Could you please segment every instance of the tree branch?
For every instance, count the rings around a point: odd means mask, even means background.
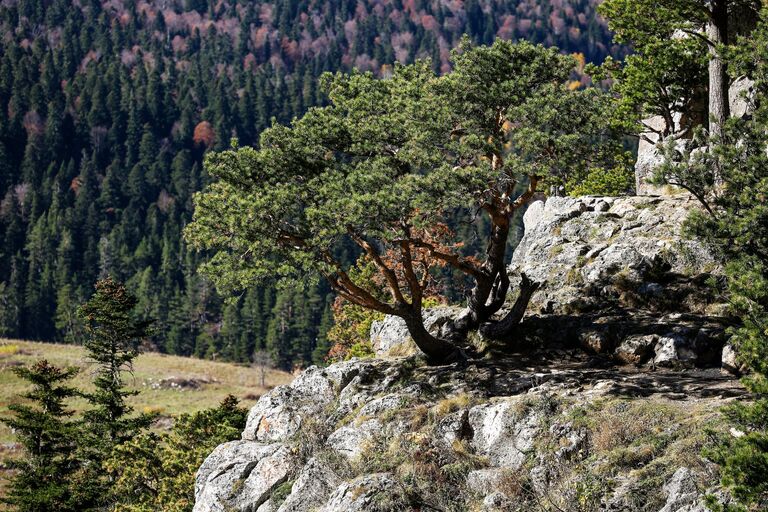
[[[403,264],[406,280],[409,286],[411,293],[411,297],[412,305],[417,306],[420,310],[423,289],[413,268],[413,261],[409,243],[404,240],[399,243],[401,254],[403,258]]]
[[[696,37],[712,48],[716,47],[716,44],[703,34],[693,30],[689,29],[679,29],[684,33]]]
[[[403,304],[407,302],[404,297],[400,289],[398,281],[395,272],[384,263],[378,251],[374,246],[354,232],[352,228],[348,227],[348,233],[352,240],[365,251],[385,278],[388,284],[389,289],[394,301],[399,304]]]
[[[416,247],[427,249],[432,257],[444,262],[449,265],[466,274],[475,277],[479,277],[481,274],[480,270],[473,265],[469,263],[460,256],[456,254],[439,251],[434,245],[422,240],[412,238],[408,238],[406,241]]]
[[[506,209],[506,213],[510,215],[517,209],[524,205],[531,199],[532,199],[536,192],[539,179],[539,177],[535,175],[528,175],[529,181],[528,189],[524,193],[519,196],[512,202],[509,205]]]

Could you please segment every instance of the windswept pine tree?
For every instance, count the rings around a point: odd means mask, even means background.
[[[433,363],[457,358],[460,350],[450,341],[427,332],[422,319],[423,302],[438,267],[448,267],[465,274],[472,283],[467,312],[453,323],[459,337],[487,322],[504,304],[511,284],[506,269],[511,217],[533,198],[541,181],[557,186],[594,169],[612,169],[625,161],[620,137],[608,120],[611,101],[596,89],[575,90],[565,85],[575,62],[554,50],[526,43],[497,42],[490,46],[473,47],[466,39],[454,53],[454,69],[443,76],[436,76],[427,62],[395,67],[390,79],[378,79],[370,73],[325,75],[323,82],[331,103],[326,107],[314,108],[288,126],[276,125],[262,133],[259,149],[246,147],[209,155],[206,170],[219,179],[196,197],[195,221],[186,228],[187,239],[197,247],[218,251],[203,268],[223,290],[238,289],[270,279],[287,280],[321,276],[340,297],[361,307],[403,318],[416,344]],[[468,216],[480,211],[490,226],[481,254],[466,255],[448,223],[457,210]],[[379,274],[385,297],[355,280],[349,266],[335,255],[343,244],[355,245]],[[506,336],[520,320],[536,284],[523,277],[517,303],[504,319],[486,330],[490,336]],[[293,321],[302,314],[302,305],[278,301],[273,322],[278,325],[277,335],[299,340],[302,334]],[[282,363],[289,348],[276,343],[275,359]]]
[[[596,14],[596,0],[580,0],[563,5],[547,2],[520,4],[474,0],[463,2],[297,2],[293,0],[263,1],[90,1],[54,0],[47,2],[5,2],[0,9],[0,109],[0,311],[0,331],[11,337],[74,341],[81,335],[82,326],[76,321],[76,306],[91,297],[94,281],[112,274],[138,295],[140,316],[157,319],[159,328],[151,339],[157,349],[182,355],[207,355],[247,361],[255,350],[264,350],[276,300],[314,304],[316,292],[326,309],[332,299],[326,286],[299,298],[266,282],[253,292],[259,299],[244,297],[231,307],[195,271],[208,255],[190,251],[179,235],[192,216],[192,195],[211,180],[202,164],[206,151],[227,149],[233,136],[243,145],[258,145],[259,134],[276,120],[283,123],[326,101],[317,79],[323,72],[357,69],[385,77],[392,73],[392,64],[430,58],[432,70],[443,74],[450,69],[450,50],[466,32],[476,42],[490,44],[494,38],[525,39],[580,54],[588,61],[601,62],[608,54],[621,55],[622,49],[612,44],[604,22]],[[316,322],[300,326],[306,346],[293,348],[283,365],[309,365],[318,334]],[[357,248],[341,247],[339,257],[347,264],[358,258]],[[455,297],[463,296],[463,283],[449,292]],[[247,326],[260,325],[257,334]]]

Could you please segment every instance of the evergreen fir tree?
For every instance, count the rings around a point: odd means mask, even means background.
[[[72,412],[66,408],[66,400],[77,395],[79,391],[64,384],[79,371],[75,368],[59,368],[42,359],[30,367],[14,368],[14,373],[32,385],[32,390],[20,396],[30,403],[12,404],[8,407],[13,416],[2,421],[13,429],[24,449],[24,455],[20,459],[11,461],[11,468],[15,470],[5,497],[0,497],[0,502],[4,502],[20,512],[37,512],[48,511],[75,512],[79,510],[73,499],[70,478],[78,466],[74,457],[77,423],[69,419]]]
[[[124,400],[138,392],[125,390],[124,373],[131,371],[133,361],[139,353],[140,342],[149,335],[149,321],[136,321],[133,317],[137,299],[120,283],[109,278],[96,282],[96,291],[92,298],[78,310],[85,332],[84,347],[88,356],[95,364],[94,391],[84,395],[91,406],[84,414],[84,430],[79,447],[80,457],[87,461],[79,478],[78,499],[85,508],[93,507],[110,502],[110,478],[102,470],[103,461],[115,447],[132,439],[149,426],[153,419],[152,415],[142,414],[132,417],[132,407]]]

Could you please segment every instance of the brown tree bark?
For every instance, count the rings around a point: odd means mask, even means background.
[[[710,15],[706,29],[706,33],[709,40],[709,51],[710,57],[708,66],[709,74],[709,111],[710,135],[721,136],[723,128],[730,114],[729,109],[729,99],[728,95],[729,81],[726,65],[716,46],[728,43],[728,0],[712,0]]]
[[[446,340],[442,339],[431,334],[424,325],[421,311],[414,308],[399,315],[405,322],[409,332],[415,344],[425,355],[429,364],[434,365],[446,364],[464,359],[464,356],[459,348]]]
[[[498,322],[482,325],[481,330],[482,334],[488,338],[497,339],[509,337],[512,333],[516,325],[520,323],[527,309],[527,307],[535,291],[539,288],[540,284],[531,280],[523,273],[519,289],[519,294],[515,302],[509,312]]]
[[[490,319],[492,315],[498,311],[504,303],[509,287],[509,281],[505,266],[505,258],[510,226],[508,217],[496,214],[492,219],[492,229],[487,249],[487,258],[481,267],[468,301],[468,310],[469,314],[462,318],[463,325],[459,326],[464,330],[471,329]]]
[[[454,321],[453,328],[459,333],[465,333],[489,321],[493,315],[501,309],[505,302],[510,283],[506,268],[506,253],[510,227],[510,222],[514,211],[527,204],[535,195],[539,179],[536,175],[529,176],[528,189],[513,201],[509,198],[512,193],[511,189],[496,199],[495,203],[486,207],[491,219],[492,229],[486,252],[486,260],[474,275],[475,285],[471,292],[467,309],[463,315]]]

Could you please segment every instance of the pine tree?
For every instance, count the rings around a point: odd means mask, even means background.
[[[710,151],[686,151],[682,154],[669,145],[665,150],[666,162],[658,171],[658,178],[663,181],[680,183],[696,193],[705,208],[693,211],[685,225],[687,230],[708,245],[714,255],[723,262],[726,290],[733,311],[742,321],[730,330],[732,342],[740,361],[751,371],[742,381],[753,396],[750,402],[736,403],[724,409],[725,415],[740,435],[725,434],[716,438],[717,443],[706,452],[709,458],[720,464],[722,482],[738,500],[739,504],[722,506],[713,499],[709,505],[715,511],[741,512],[768,509],[768,358],[768,204],[765,199],[768,192],[768,73],[768,10],[764,10],[757,29],[751,38],[742,38],[732,51],[737,63],[736,71],[754,79],[754,112],[741,119],[731,119],[724,127],[721,136],[709,140],[714,143]],[[718,290],[723,290],[722,283],[718,283]]]
[[[84,430],[79,449],[80,457],[88,461],[80,478],[79,499],[85,508],[109,502],[110,479],[102,470],[103,461],[115,447],[132,439],[149,426],[153,419],[152,415],[142,414],[131,416],[132,408],[125,399],[136,394],[136,391],[126,391],[123,378],[125,372],[131,371],[133,361],[139,353],[139,343],[150,334],[148,321],[133,320],[137,299],[120,283],[109,278],[96,282],[96,292],[90,300],[78,309],[78,313],[84,325],[85,335],[83,345],[90,360],[95,363],[94,391],[84,395],[91,407],[83,414]]]
[[[74,457],[77,423],[68,419],[73,413],[66,408],[66,400],[79,394],[77,390],[64,384],[79,371],[75,368],[59,368],[42,359],[28,368],[15,368],[13,373],[33,385],[32,390],[20,396],[30,402],[23,404],[13,404],[8,407],[14,416],[2,421],[13,429],[24,449],[23,458],[11,462],[11,468],[17,471],[12,478],[6,495],[0,501],[10,505],[20,512],[60,511],[65,512],[79,510],[73,500],[70,478],[77,467]]]
[[[330,305],[325,304],[318,328],[318,332],[316,344],[312,354],[312,363],[318,365],[324,365],[326,362],[326,357],[328,354],[332,345],[328,338],[328,333],[333,324],[333,314]]]

